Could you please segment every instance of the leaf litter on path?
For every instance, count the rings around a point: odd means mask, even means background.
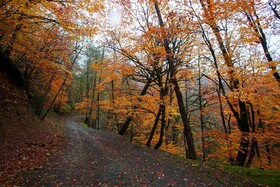
[[[76,117],[69,117],[66,122],[65,137],[66,146],[60,157],[54,157],[50,159],[51,164],[46,165],[42,168],[37,168],[31,173],[27,173],[24,180],[20,181],[17,185],[26,186],[84,186],[253,186],[253,184],[244,183],[242,179],[231,176],[220,170],[216,172],[200,164],[191,164],[184,160],[177,158],[169,153],[156,151],[148,148],[137,148],[122,137],[109,132],[99,131],[83,127],[78,124]]]

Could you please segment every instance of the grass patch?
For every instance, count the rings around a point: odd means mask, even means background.
[[[280,173],[279,171],[267,170],[256,169],[240,167],[236,166],[220,166],[223,168],[234,175],[244,177],[242,178],[248,179],[254,183],[258,185],[264,186],[275,187],[280,185]]]

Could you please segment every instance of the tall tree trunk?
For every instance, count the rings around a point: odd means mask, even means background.
[[[45,100],[47,95],[50,91],[51,89],[51,85],[53,80],[55,76],[53,75],[52,75],[49,81],[48,87],[47,88],[43,96],[39,106],[36,111],[36,113],[39,117],[40,116],[44,107]]]
[[[68,78],[68,74],[69,75],[67,72],[66,77],[63,82],[56,94],[52,101],[50,105],[42,117],[41,119],[43,122],[45,118],[52,107],[54,103],[56,100],[56,99],[58,96],[60,92],[64,86]]]
[[[245,132],[242,132],[241,139],[240,141],[238,153],[236,159],[236,164],[239,166],[244,166],[244,165],[246,161],[248,150],[249,142],[250,144],[249,137],[249,133]]]
[[[257,156],[260,157],[260,153],[259,152],[257,138],[253,136],[251,142],[250,150],[249,153],[249,157],[247,162],[245,166],[248,167],[250,167],[252,163],[254,157],[257,152]],[[255,119],[255,114],[254,109],[252,103],[249,103],[250,108],[250,112],[249,109],[247,113],[249,115],[247,116],[252,116],[247,118],[251,119],[249,120],[251,128],[252,128],[252,132],[256,132]]]
[[[265,144],[265,145],[267,156],[267,160],[269,165],[271,165],[272,160],[271,157],[270,153],[271,155],[270,150],[269,143],[266,139]]]
[[[119,128],[118,125],[118,121],[117,112],[116,114],[113,109],[113,112],[111,112],[112,117],[113,115],[112,119],[113,119],[112,126],[112,130],[114,133],[116,129],[118,133]],[[113,106],[111,107],[114,108],[115,108],[115,91],[114,91],[115,89],[114,84],[114,80],[112,80],[111,83],[111,87],[112,91],[111,96],[111,101],[113,102],[111,102]]]
[[[166,37],[163,42],[164,42],[164,46],[166,54],[167,62],[168,62],[171,80],[171,82],[173,85],[179,107],[179,109],[183,123],[184,127],[184,134],[187,145],[186,147],[185,145],[185,149],[189,149],[186,152],[186,157],[190,159],[197,159],[193,137],[193,136],[189,121],[187,117],[185,107],[184,105],[182,93],[181,93],[177,78],[176,78],[175,59],[173,59],[172,50],[170,49],[168,41]],[[159,24],[161,28],[164,28],[164,25],[160,10],[157,1],[155,1],[155,8],[158,18]]]
[[[98,105],[96,113],[97,113],[96,120],[96,129],[99,130],[101,129],[100,124],[100,93],[98,93],[97,96],[97,101]],[[101,77],[99,77],[99,85],[101,82]]]
[[[200,120],[201,136],[202,148],[202,152],[203,162],[207,161],[206,160],[205,149],[205,141],[204,126],[204,122],[203,105],[202,91],[201,78],[201,73],[200,62],[198,62],[199,76],[198,83],[199,81],[199,91],[198,95],[199,99],[199,110]]]
[[[168,133],[168,131],[171,125],[171,121],[172,122],[170,118],[168,118],[167,123],[165,129],[165,138],[166,136],[165,141],[166,139],[165,144],[168,145],[169,143],[169,141],[171,137],[170,136]],[[169,97],[170,98],[169,103],[170,107],[172,104],[173,91],[171,88],[169,94],[170,94]]]
[[[228,70],[228,76],[230,81],[229,88],[233,91],[238,90],[240,87],[240,83],[234,70],[234,64],[233,66],[232,56],[229,51],[230,51],[229,47],[225,45],[219,28],[217,24],[216,23],[216,19],[213,10],[213,5],[214,7],[213,1],[208,0],[202,1],[204,0],[200,0],[200,3],[203,9],[205,14],[208,18],[206,23],[210,26],[215,36],[218,43],[224,59],[225,65],[227,66]],[[239,99],[237,100],[239,109],[239,111],[237,111],[227,97],[226,96],[227,102],[238,124],[239,130],[240,130],[242,134],[240,140],[239,150],[236,159],[237,164],[240,166],[244,166],[247,157],[249,142],[250,144],[249,135],[249,126],[246,103]]]
[[[252,132],[256,132],[255,116],[255,113],[252,103],[249,103],[250,109],[250,113],[251,119],[250,117],[251,121],[250,119],[251,123]]]
[[[258,143],[256,138],[254,137],[252,137],[252,139],[250,149],[249,156],[248,160],[246,164],[246,167],[250,167],[252,163],[252,161],[255,155],[256,152],[257,154],[257,156],[260,157],[260,155],[258,149]]]
[[[91,115],[92,117],[93,107],[95,96],[95,91],[97,80],[97,76],[95,73],[92,89],[92,95],[91,99],[90,106],[88,114],[89,119],[88,123],[89,127],[93,127],[92,120],[92,119]]]
[[[248,148],[250,143],[249,134],[249,124],[248,120],[246,103],[238,99],[240,111],[240,117],[238,123],[239,129],[242,133],[240,143],[239,150],[236,159],[238,167],[239,166],[244,166],[245,164],[248,152]]]
[[[178,105],[179,107],[179,112],[180,112],[184,127],[184,135],[186,140],[188,152],[188,156],[187,154],[186,157],[192,159],[197,159],[193,137],[193,136],[189,121],[187,117],[185,108],[182,94],[177,80],[175,76],[174,64],[172,62],[168,65],[170,66],[171,78],[171,82],[173,83]]]
[[[86,88],[85,95],[86,99],[89,99],[90,83],[90,75],[91,73],[89,64],[87,63],[86,79]],[[86,110],[85,114],[85,118],[84,123],[88,125],[89,125],[90,118],[89,114],[89,110]],[[87,108],[90,109],[90,103],[87,103]]]
[[[153,138],[155,131],[159,121],[161,113],[162,113],[162,109],[160,106],[154,122],[152,129],[149,136],[148,140],[146,144],[147,147],[150,147],[151,146],[151,142]]]
[[[162,146],[164,134],[165,122],[165,105],[161,105],[160,107],[162,108],[162,112],[161,110],[162,115],[160,116],[162,116],[161,120],[161,124],[160,135],[158,142],[155,146],[154,149],[156,149],[160,148],[161,144]]]

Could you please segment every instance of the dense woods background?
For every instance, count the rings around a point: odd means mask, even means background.
[[[224,1],[204,0],[183,1],[127,0],[110,1],[74,0],[3,0],[0,4],[0,18],[1,22],[0,33],[1,65],[19,85],[25,88],[37,115],[43,120],[51,109],[59,113],[79,112],[85,116],[84,123],[95,129],[112,131],[125,136],[132,142],[157,149],[161,149],[193,159],[250,167],[279,168],[279,146],[280,92],[279,61],[280,3],[275,0]]]

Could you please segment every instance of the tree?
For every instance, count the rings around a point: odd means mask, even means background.
[[[184,126],[184,133],[188,147],[188,150],[186,154],[187,158],[193,159],[197,158],[194,144],[193,137],[189,123],[189,120],[187,119],[185,107],[183,101],[182,93],[181,93],[180,89],[176,76],[175,62],[176,60],[172,54],[172,52],[169,46],[169,42],[167,38],[163,38],[163,44],[165,49],[167,61],[169,66],[170,75],[171,79],[171,83],[173,84],[175,92],[179,107],[179,109]],[[160,27],[164,29],[164,25],[161,13],[158,4],[157,0],[155,3],[155,8],[158,18]]]
[[[225,42],[221,35],[221,33],[218,26],[216,22],[217,17],[216,19],[214,12],[216,9],[217,5],[216,3],[215,5],[213,1],[200,1],[200,3],[203,9],[205,16],[206,20],[205,20],[207,24],[211,27],[212,31],[214,34],[218,43],[224,59],[225,64],[228,68],[228,74],[229,80],[230,82],[229,87],[232,91],[236,91],[240,89],[240,81],[238,78],[236,71],[234,70],[234,66],[232,58],[231,50],[229,46],[225,46]],[[229,107],[230,107],[233,113],[233,114],[237,121],[239,129],[242,133],[239,151],[236,160],[239,166],[244,166],[248,152],[249,140],[248,135],[249,137],[249,128],[247,111],[247,107],[245,102],[239,98],[237,100],[238,110],[235,109],[232,103],[228,100]]]
[[[53,84],[65,79],[57,75],[65,76],[61,71],[67,70],[71,67],[70,58],[75,48],[74,44],[79,38],[79,36],[88,36],[94,33],[94,29],[87,29],[86,33],[83,28],[79,25],[77,20],[84,19],[90,22],[86,16],[90,11],[90,14],[102,7],[97,3],[93,3],[92,6],[83,7],[84,4],[77,1],[65,2],[52,0],[50,1],[5,1],[1,2],[0,10],[1,12],[0,18],[1,22],[0,37],[0,44],[1,54],[5,55],[11,59],[15,67],[21,71],[26,83],[25,86],[28,92],[34,92],[29,94],[35,96],[33,100],[38,104],[38,115],[48,101],[49,95],[52,91],[57,92],[51,89]],[[81,14],[75,14],[79,10],[83,10]],[[46,87],[46,92],[41,89]]]
[[[262,24],[262,19],[258,14],[256,9],[257,3],[261,5],[257,5],[262,7],[262,3],[257,1],[258,2],[252,1],[247,1],[246,3],[242,3],[241,6],[246,17],[248,22],[248,24],[252,31],[254,36],[256,36],[257,40],[256,42],[260,43],[262,47],[265,56],[269,64],[269,68],[271,69],[272,73],[276,80],[280,83],[280,76],[278,72],[276,66],[278,65],[273,60],[271,53],[269,52],[268,43],[266,35],[264,31],[265,26],[263,25],[267,23]],[[277,18],[278,13],[277,15],[276,5],[272,6],[272,1],[270,1],[269,4],[272,8],[272,9],[276,16]]]

